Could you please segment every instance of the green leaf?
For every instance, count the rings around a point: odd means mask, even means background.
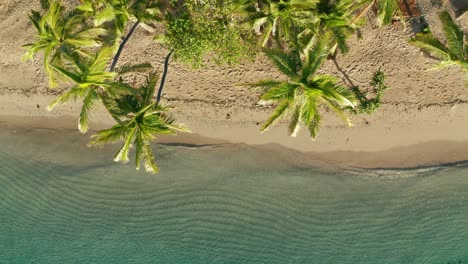
[[[113,7],[110,5],[106,5],[106,7],[100,11],[96,13],[96,14],[94,17],[94,25],[97,26],[101,26],[103,23],[114,20],[115,19],[115,15]]]
[[[277,107],[274,112],[262,126],[261,129],[262,132],[268,129],[273,125],[285,114],[286,110],[290,107],[291,103],[289,100],[284,100],[284,101],[280,103]]]
[[[290,136],[295,137],[300,127],[300,110],[301,110],[300,106],[296,106],[291,116],[291,119],[288,128],[288,132]]]
[[[126,139],[123,145],[119,151],[117,153],[114,158],[114,161],[117,162],[127,163],[129,161],[128,157],[128,153],[130,148],[133,137],[138,127],[136,126],[134,126],[130,131],[130,133],[128,134]]]
[[[128,131],[128,129],[125,124],[117,124],[112,127],[112,128],[99,131],[94,135],[90,137],[96,139],[92,141],[88,144],[90,145],[100,145],[104,144],[115,143],[123,140],[127,137]]]
[[[143,150],[144,156],[143,154],[144,160],[144,164],[145,170],[149,173],[155,174],[159,172],[159,169],[155,161],[154,162],[154,157],[151,146],[146,142],[144,142],[143,146]]]
[[[145,63],[135,64],[127,63],[119,67],[117,67],[115,71],[119,74],[117,75],[123,75],[128,73],[139,72],[144,72],[150,70],[152,67],[153,66],[149,63]]]
[[[455,59],[459,60],[463,60],[465,58],[464,45],[464,34],[460,27],[456,25],[448,12],[446,11],[439,13],[439,17],[443,25],[443,29],[447,40],[447,45],[450,53],[454,55]]]
[[[80,113],[78,125],[78,129],[79,129],[81,133],[86,133],[88,130],[88,125],[89,113],[96,102],[99,98],[95,90],[91,88],[87,88],[87,93],[83,100],[83,104]]]
[[[317,71],[326,59],[330,53],[331,48],[330,45],[331,37],[332,37],[330,32],[326,32],[321,36],[317,38],[313,46],[309,50],[306,54],[306,62],[305,62],[301,72],[301,79],[306,80]]]
[[[402,17],[402,13],[399,7],[397,0],[379,0],[378,14],[377,21],[379,26],[387,25],[391,23],[392,22],[392,18],[395,14],[399,14],[400,17]],[[402,22],[404,23],[404,21],[402,18]]]
[[[275,101],[284,100],[282,99],[290,100],[294,99],[296,91],[297,88],[298,90],[299,85],[286,82],[282,82],[282,83],[267,90],[261,97],[261,99],[269,101]]]
[[[449,50],[447,47],[431,34],[418,34],[418,35],[409,41],[409,43],[417,47],[433,56],[437,57],[438,59],[445,60],[450,60],[450,57]]]
[[[313,140],[314,139],[317,137],[321,122],[321,118],[319,114],[318,113],[314,115],[314,117],[311,122],[308,123],[308,129],[311,136]]]
[[[70,90],[59,96],[47,106],[48,111],[50,111],[56,106],[59,104],[62,104],[67,103],[71,101],[75,101],[78,98],[84,96],[84,94],[86,90],[76,86],[70,89]]]
[[[158,73],[154,72],[149,74],[148,75],[145,82],[139,89],[142,91],[143,95],[143,105],[148,105],[152,103],[153,103],[153,97],[155,96],[155,92],[156,86],[158,82]]]
[[[73,81],[77,83],[82,83],[82,81],[81,76],[77,74],[63,68],[59,66],[55,65],[50,65],[50,67],[54,69],[66,77],[67,77]]]
[[[282,73],[286,75],[292,79],[297,79],[298,77],[298,73],[297,75],[296,69],[300,67],[300,65],[297,65],[298,61],[294,58],[288,54],[278,49],[266,49],[265,53],[272,61]]]
[[[40,0],[40,4],[42,9],[44,10],[48,10],[50,7],[50,0]]]

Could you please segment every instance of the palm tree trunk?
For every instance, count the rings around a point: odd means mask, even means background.
[[[166,78],[168,71],[169,60],[174,50],[171,50],[168,54],[165,59],[164,66],[163,74],[162,77],[159,89],[158,90],[156,102],[156,106],[158,105],[161,99],[162,91],[164,87]]]
[[[116,54],[113,60],[112,64],[110,68],[110,71],[113,72],[119,59],[123,49],[126,44],[130,38],[133,34],[138,25],[139,25],[140,21],[137,21],[131,28],[129,32],[120,45]]]
[[[344,79],[345,80],[353,87],[355,86],[353,82],[349,77],[346,72],[344,72],[340,66],[338,64],[336,60],[336,54],[333,56],[331,56],[331,59],[334,64],[336,68],[341,74]]]

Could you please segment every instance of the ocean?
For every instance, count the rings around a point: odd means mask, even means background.
[[[0,127],[0,263],[164,263],[171,264],[194,263],[273,263],[394,264],[403,263],[468,264],[468,167],[461,164],[454,166],[401,170],[346,170],[324,166],[311,162],[301,153],[274,146],[252,146],[240,144],[230,144],[203,146],[177,145],[155,145],[156,158],[162,170],[158,175],[151,175],[135,171],[132,164],[123,165],[113,163],[112,157],[117,145],[98,149],[85,147],[89,136],[65,130],[32,129]]]

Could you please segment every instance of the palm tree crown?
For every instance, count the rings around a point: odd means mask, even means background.
[[[51,65],[52,68],[75,84],[66,92],[56,98],[47,108],[51,111],[56,105],[76,100],[79,98],[84,100],[80,114],[78,129],[83,133],[87,132],[88,126],[87,124],[90,111],[95,103],[103,96],[107,96],[114,98],[122,94],[128,94],[132,90],[130,86],[122,82],[117,82],[112,79],[119,73],[106,71],[107,64],[113,54],[113,49],[110,47],[104,47],[93,56],[89,57],[81,56],[75,52],[68,50],[63,51],[63,57],[66,59],[63,65]]]
[[[263,87],[264,92],[260,99],[278,104],[275,111],[263,125],[261,129],[263,131],[269,128],[283,116],[288,115],[292,118],[289,124],[288,131],[291,136],[295,136],[302,124],[307,126],[312,138],[316,137],[320,126],[321,120],[319,109],[320,105],[325,104],[343,119],[347,125],[351,125],[350,121],[344,112],[345,107],[355,107],[355,100],[351,92],[344,87],[337,84],[337,79],[329,75],[315,74],[330,52],[330,44],[331,34],[327,33],[321,38],[316,43],[306,54],[305,58],[301,60],[299,52],[294,50],[287,53],[280,50],[269,50],[265,52],[282,73],[289,77],[289,81],[264,80],[259,82],[248,84],[254,87]]]
[[[309,26],[318,0],[293,0],[289,1],[279,0],[267,0],[257,1],[243,0],[239,6],[238,10],[242,14],[247,16],[245,22],[250,25],[256,34],[263,34],[262,47],[266,46],[270,37],[274,37],[278,42],[281,37],[290,38],[291,28],[301,28],[302,30]]]
[[[150,143],[156,139],[156,134],[165,134],[174,135],[176,131],[189,132],[182,124],[177,124],[172,116],[166,113],[169,108],[156,103],[154,98],[155,90],[158,79],[156,73],[151,73],[147,78],[145,84],[135,90],[132,94],[124,96],[118,99],[106,102],[112,115],[118,118],[119,122],[118,124],[109,129],[102,130],[93,135],[94,140],[89,144],[94,145],[98,145],[123,141],[124,143],[114,157],[114,161],[125,163],[129,161],[128,156],[129,151],[133,143],[135,147],[135,165],[138,170],[143,162],[146,172],[157,173],[159,169],[154,160],[154,156]]]
[[[441,61],[436,66],[436,68],[443,68],[453,66],[457,66],[461,67],[465,74],[468,84],[468,37],[453,20],[448,12],[444,11],[438,15],[442,24],[446,40],[446,46],[438,39],[431,34],[433,33],[420,33],[408,42]]]
[[[38,33],[36,37],[36,42],[30,44],[26,44],[27,50],[23,58],[26,59],[31,59],[39,52],[44,51],[44,66],[50,78],[50,82],[51,86],[56,86],[56,81],[55,74],[50,66],[51,63],[60,63],[62,58],[62,52],[65,50],[71,50],[85,54],[86,48],[100,46],[101,42],[99,36],[108,32],[102,28],[90,28],[83,22],[84,14],[77,10],[66,12],[64,6],[59,2],[55,1],[51,3],[47,1],[40,1],[46,11],[42,16],[39,12],[33,10],[29,16],[31,21]]]

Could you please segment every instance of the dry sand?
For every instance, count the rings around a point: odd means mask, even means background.
[[[406,43],[413,33],[410,27],[405,30],[397,25],[385,28],[376,28],[369,22],[362,30],[362,40],[352,36],[349,41],[350,53],[338,56],[338,64],[358,83],[368,82],[375,70],[381,69],[387,76],[390,89],[385,93],[383,106],[373,115],[352,116],[354,127],[347,128],[335,117],[324,110],[323,126],[317,139],[312,141],[304,129],[296,138],[287,137],[285,124],[280,124],[264,134],[259,134],[259,127],[273,109],[256,105],[259,94],[235,84],[267,78],[282,78],[265,58],[260,57],[253,63],[244,63],[235,67],[217,66],[210,63],[199,71],[172,61],[163,98],[175,107],[174,113],[178,120],[188,125],[195,134],[161,139],[166,141],[198,143],[239,142],[250,144],[268,144],[273,143],[304,152],[318,160],[346,166],[369,167],[407,167],[440,164],[468,159],[468,93],[463,85],[463,75],[460,69],[455,68],[438,71],[431,70],[434,61]],[[23,51],[20,46],[33,40],[34,30],[27,20],[27,12],[38,5],[24,0],[3,0],[0,4],[0,122],[8,125],[2,129],[10,129],[14,126],[43,127],[62,129],[75,129],[79,104],[72,104],[58,107],[51,113],[44,108],[61,89],[49,89],[40,58],[30,62],[19,61]],[[152,41],[152,37],[140,27],[125,49],[121,61],[150,62],[160,70],[167,50]],[[436,14],[447,5],[437,6],[431,4],[431,0],[420,0],[419,4],[436,36],[441,34]],[[96,130],[111,125],[112,121],[103,109],[96,108],[92,128]],[[330,61],[323,66],[323,72],[340,75]]]

